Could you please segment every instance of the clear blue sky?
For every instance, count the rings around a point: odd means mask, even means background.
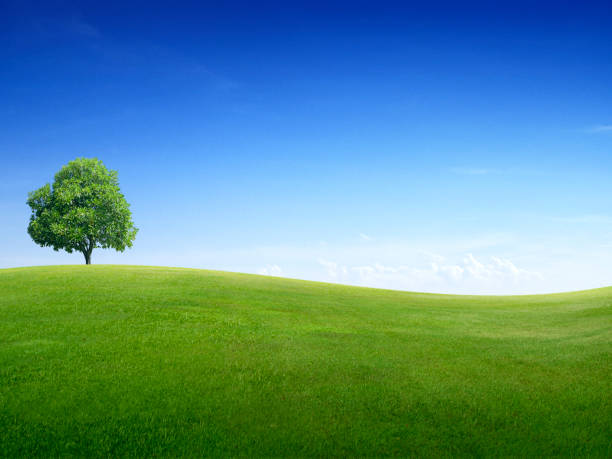
[[[36,246],[25,233],[30,211],[25,202],[28,192],[50,181],[61,166],[78,156],[97,157],[116,171],[140,232],[133,248],[124,253],[94,250],[93,262],[183,266],[230,270],[394,288],[465,293],[517,293],[565,290],[612,285],[612,7],[608,2],[516,2],[397,4],[382,2],[209,2],[160,6],[144,2],[8,2],[0,6],[0,212],[0,267],[82,262],[81,257]]]

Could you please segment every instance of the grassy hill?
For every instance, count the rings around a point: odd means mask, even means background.
[[[69,455],[105,456],[200,455],[276,456],[281,455],[369,456],[392,455],[460,456],[471,455],[612,455],[612,288],[564,294],[508,297],[449,296],[378,290],[231,273],[167,268],[93,265],[26,268],[0,270],[0,456]]]

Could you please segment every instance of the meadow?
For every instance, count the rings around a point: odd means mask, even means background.
[[[612,456],[612,288],[561,294],[499,297],[437,295],[371,289],[242,274],[173,268],[93,265],[0,269],[0,455],[4,457],[61,456],[428,456]]]

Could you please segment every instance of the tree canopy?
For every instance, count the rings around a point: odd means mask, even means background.
[[[118,185],[117,171],[109,171],[98,158],[78,158],[65,165],[55,176],[53,185],[47,184],[29,194],[27,202],[32,211],[27,232],[38,245],[51,247],[56,251],[62,249],[70,253],[78,251],[84,254],[86,264],[91,264],[91,255],[94,248],[111,248],[122,252],[127,247],[131,247],[138,230],[134,227],[129,206]]]

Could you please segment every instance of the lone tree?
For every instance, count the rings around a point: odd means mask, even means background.
[[[127,247],[131,247],[137,232],[132,221],[129,206],[119,188],[116,171],[109,171],[98,158],[78,158],[65,165],[55,176],[53,187],[47,184],[39,189],[29,193],[27,203],[31,207],[32,211],[28,228],[28,233],[35,242],[42,246],[51,246],[56,251],[63,249],[70,253],[78,250],[84,254],[86,264],[91,264],[91,255],[94,248],[112,248],[122,252]]]

